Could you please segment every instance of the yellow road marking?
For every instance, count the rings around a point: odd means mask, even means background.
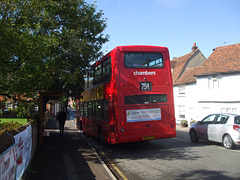
[[[127,178],[117,167],[105,154],[103,151],[101,151],[99,147],[97,147],[102,155],[107,159],[107,160],[119,174],[123,179],[124,180],[129,180]]]

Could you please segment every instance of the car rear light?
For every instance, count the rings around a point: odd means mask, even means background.
[[[238,125],[233,125],[233,129],[239,132],[240,132],[240,126]]]

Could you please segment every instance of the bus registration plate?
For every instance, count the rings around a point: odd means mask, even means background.
[[[156,138],[153,136],[148,136],[146,137],[142,137],[142,140],[152,140]]]
[[[152,89],[152,83],[148,81],[144,82],[140,82],[140,90],[143,91],[151,91]]]

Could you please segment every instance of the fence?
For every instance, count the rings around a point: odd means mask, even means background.
[[[36,122],[32,122],[34,123],[28,124],[17,129],[0,135],[0,179],[20,179],[24,172],[27,168],[36,150],[38,142],[38,126]]]

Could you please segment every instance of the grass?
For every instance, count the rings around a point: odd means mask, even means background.
[[[11,121],[20,123],[21,125],[25,125],[27,122],[27,118],[0,118],[1,122],[0,123],[7,122],[11,122]]]

